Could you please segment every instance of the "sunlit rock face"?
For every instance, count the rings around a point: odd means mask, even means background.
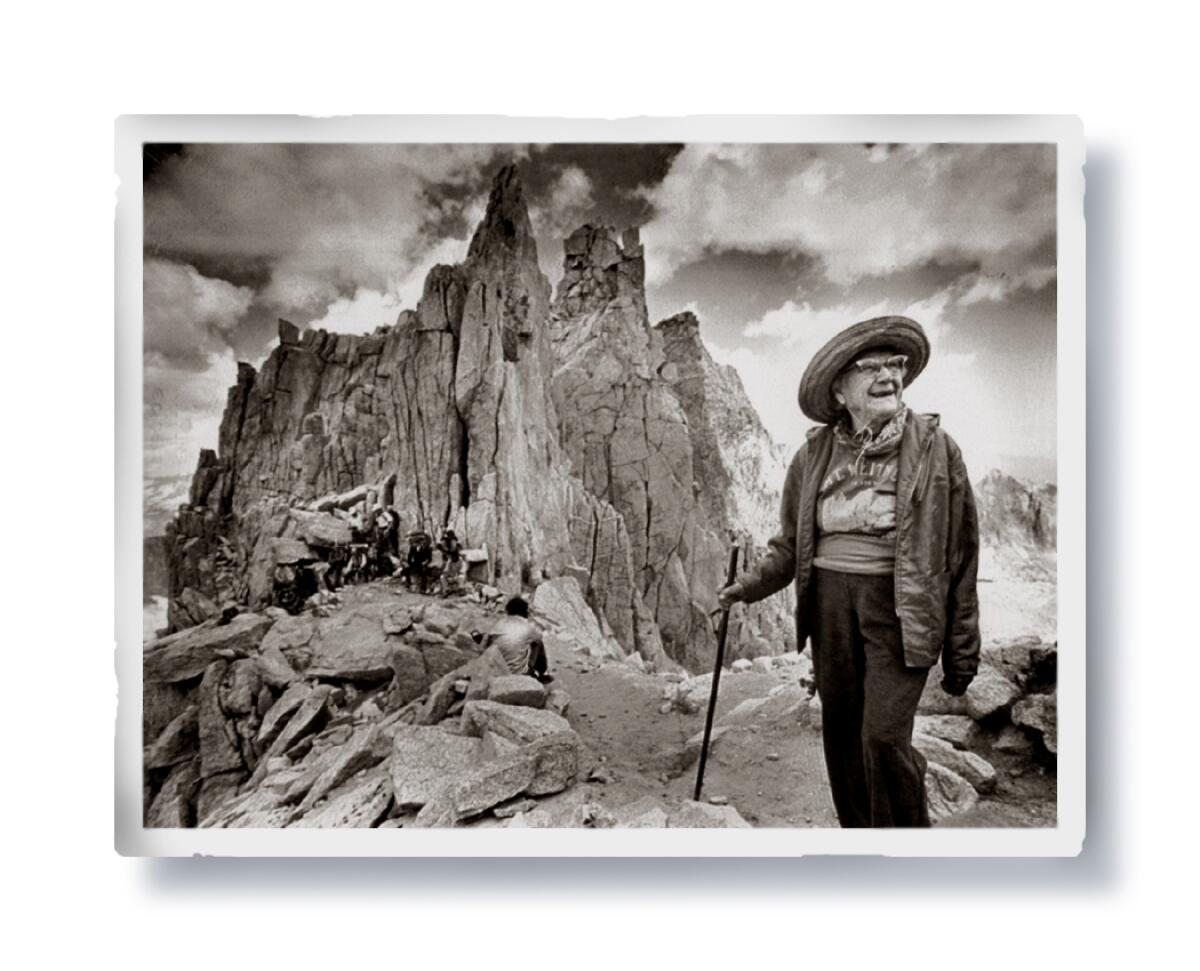
[[[432,269],[417,307],[371,335],[336,334],[280,323],[279,343],[259,370],[242,364],[228,397],[216,451],[202,452],[187,501],[168,528],[170,623],[176,629],[200,622],[231,600],[259,607],[269,599],[278,541],[295,539],[314,547],[341,528],[333,521],[359,502],[395,507],[405,528],[454,528],[466,548],[487,548],[487,580],[507,591],[529,590],[548,577],[574,575],[606,635],[656,665],[710,666],[716,643],[711,616],[733,542],[749,557],[773,530],[784,467],[733,372],[714,363],[701,342],[696,318],[684,314],[652,328],[647,318],[642,248],[635,233],[585,225],[564,244],[564,272],[555,295],[541,271],[524,195],[515,168],[505,166],[495,176],[487,209],[462,264]],[[730,657],[776,653],[794,646],[788,595],[734,615]]]

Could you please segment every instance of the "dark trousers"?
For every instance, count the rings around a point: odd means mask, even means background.
[[[815,679],[821,701],[824,751],[836,811],[842,827],[930,826],[924,781],[927,760],[912,746],[913,719],[930,669],[906,667],[894,598],[893,576],[867,576],[816,569],[813,576],[811,627]]]

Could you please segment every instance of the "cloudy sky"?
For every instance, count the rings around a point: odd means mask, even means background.
[[[903,312],[923,323],[935,348],[930,366],[905,397],[920,410],[935,411],[962,445],[974,476],[997,464],[1021,476],[1055,477],[1055,162],[1053,145],[552,145],[360,146],[206,144],[145,146],[144,290],[145,474],[150,479],[191,473],[199,447],[213,447],[227,388],[241,359],[259,365],[274,343],[276,317],[341,332],[368,332],[415,304],[430,266],[462,260],[496,166],[516,159],[524,180],[545,273],[558,281],[562,238],[583,222],[641,226],[647,261],[647,296],[653,322],[691,308],[714,357],[737,368],[751,398],[776,440],[796,446],[808,425],[796,406],[796,383],[813,350],[837,330],[864,317]]]

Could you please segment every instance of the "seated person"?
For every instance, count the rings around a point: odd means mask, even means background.
[[[543,683],[548,683],[554,679],[547,672],[548,667],[541,632],[528,618],[529,603],[519,596],[515,596],[506,603],[506,615],[496,622],[487,640],[487,646],[496,646],[512,673],[532,676]]]

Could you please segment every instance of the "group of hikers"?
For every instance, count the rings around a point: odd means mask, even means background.
[[[350,542],[315,549],[315,556],[278,558],[274,570],[272,603],[297,614],[312,595],[322,590],[333,592],[345,586],[398,576],[407,588],[423,594],[451,595],[462,588],[464,568],[461,543],[452,529],[445,529],[436,541],[428,530],[418,527],[407,533],[405,551],[401,553],[401,517],[393,507],[379,509],[372,515],[356,510],[349,516]]]

